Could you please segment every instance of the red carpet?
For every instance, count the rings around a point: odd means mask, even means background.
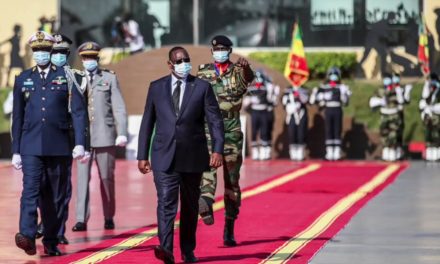
[[[307,263],[320,248],[340,230],[344,227],[347,223],[363,205],[394,180],[400,172],[406,168],[407,164],[363,163],[338,162],[340,163],[307,163],[301,168],[287,175],[281,175],[245,190],[240,214],[236,226],[236,238],[240,245],[234,248],[226,248],[222,246],[223,217],[224,209],[217,210],[215,214],[216,222],[214,226],[206,226],[201,223],[197,231],[198,245],[195,253],[202,262],[223,263]],[[95,263],[100,261],[104,263],[161,263],[154,258],[153,247],[159,243],[155,233],[155,227],[147,227],[119,236],[77,253],[62,258],[58,263]],[[175,232],[175,260],[180,261],[179,241],[178,232]]]

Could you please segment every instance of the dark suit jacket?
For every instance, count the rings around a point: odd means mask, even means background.
[[[81,94],[75,86],[69,91],[66,74],[63,68],[52,65],[48,75],[45,81],[42,80],[36,67],[26,70],[16,77],[13,92],[12,146],[12,152],[23,155],[52,156],[70,156],[72,149],[69,131],[73,125],[75,145],[80,145],[85,146],[86,140],[85,133],[88,122],[87,117],[87,107]],[[71,111],[69,114],[69,100],[71,105]]]
[[[168,171],[170,168],[178,172],[190,172],[195,173],[209,170],[209,155],[205,130],[205,119],[209,128],[212,139],[212,151],[223,155],[224,139],[224,128],[223,121],[216,98],[209,83],[191,75],[188,76],[178,117],[174,112],[171,91],[171,76],[169,75],[151,83],[148,93],[142,121],[139,133],[138,152],[137,160],[148,160],[148,154],[153,131],[155,127],[155,135],[152,143],[151,160],[152,169],[159,171]],[[171,166],[174,160],[174,166]]]

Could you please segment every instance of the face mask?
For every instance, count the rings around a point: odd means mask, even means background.
[[[65,54],[60,53],[56,53],[51,55],[51,62],[55,65],[59,67],[60,67],[64,66],[67,62],[67,55]]]
[[[392,82],[396,84],[399,83],[400,83],[400,78],[396,76],[393,76],[392,78]]]
[[[229,58],[229,51],[213,51],[213,57],[215,61],[215,62],[222,63],[226,62]]]
[[[187,62],[182,62],[182,63],[174,65],[174,70],[175,74],[181,78],[186,78],[189,74],[191,72],[192,68],[191,64]]]
[[[391,78],[384,78],[383,80],[383,84],[384,86],[388,86],[392,84],[392,82]]]
[[[338,75],[334,74],[330,74],[329,79],[331,81],[338,81],[339,79]]]
[[[91,72],[95,70],[98,66],[98,61],[96,60],[84,60],[83,63],[84,68],[88,71]]]
[[[37,51],[33,52],[33,58],[37,65],[42,66],[47,65],[49,63],[50,59],[50,52],[46,51]]]

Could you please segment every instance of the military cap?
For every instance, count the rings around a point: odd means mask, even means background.
[[[55,41],[55,40],[49,33],[42,31],[38,31],[32,35],[29,39],[28,42],[29,46],[33,49],[46,48],[52,48]]]
[[[212,46],[221,45],[228,47],[231,47],[233,44],[231,40],[227,37],[223,35],[216,35],[211,41]]]
[[[101,49],[100,45],[94,42],[85,42],[78,47],[78,52],[80,56],[93,56],[93,55],[97,56],[99,53],[99,52]]]
[[[55,34],[53,35],[55,42],[53,46],[53,49],[56,50],[62,50],[69,49],[71,44],[72,44],[72,40],[67,37],[67,36],[60,34]]]

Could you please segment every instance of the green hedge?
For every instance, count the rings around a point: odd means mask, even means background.
[[[339,67],[341,69],[343,77],[349,77],[353,76],[357,64],[356,57],[356,53],[347,53],[325,52],[316,52],[312,53],[306,53],[306,57],[307,61],[310,71],[310,78],[321,78],[325,77],[327,71],[330,67],[335,66]],[[283,72],[287,58],[289,52],[254,52],[250,54],[249,53],[249,57],[258,61],[278,71]]]

